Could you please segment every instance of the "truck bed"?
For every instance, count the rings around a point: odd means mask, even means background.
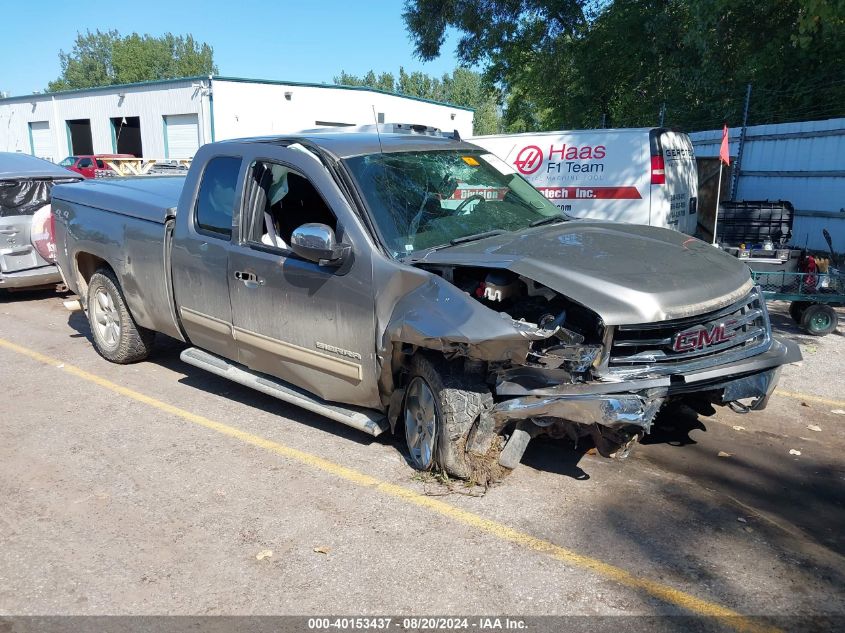
[[[96,180],[89,180],[70,186],[57,187],[53,194],[54,198],[73,203],[80,204],[164,225],[166,215],[174,213],[185,182],[185,176],[160,176],[156,177],[116,178]]]
[[[181,339],[171,304],[169,249],[166,218],[174,214],[186,178],[166,176],[91,180],[71,185],[60,185],[53,189],[53,209],[56,216],[56,236],[58,264],[64,272],[70,288],[84,299],[88,287],[81,281],[85,271],[90,274],[99,263],[87,264],[91,257],[108,263],[116,275],[130,310],[139,325]]]

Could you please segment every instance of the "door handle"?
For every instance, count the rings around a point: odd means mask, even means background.
[[[245,286],[253,288],[264,284],[264,279],[260,278],[254,273],[246,271],[235,271],[234,275],[235,279],[243,282]]]

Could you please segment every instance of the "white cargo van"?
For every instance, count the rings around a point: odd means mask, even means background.
[[[698,181],[693,147],[687,134],[660,128],[622,128],[613,129],[576,130],[506,135],[480,136],[468,139],[503,159],[521,174],[568,215],[668,227],[690,234],[696,231]]]

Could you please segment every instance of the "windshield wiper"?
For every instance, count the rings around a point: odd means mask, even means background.
[[[569,218],[563,214],[555,215],[539,219],[534,221],[529,224],[529,227],[534,227],[552,223],[560,221],[565,221]]]
[[[507,232],[501,229],[495,229],[487,231],[469,235],[456,238],[450,240],[450,245],[455,245],[468,242],[475,241],[502,234]]]

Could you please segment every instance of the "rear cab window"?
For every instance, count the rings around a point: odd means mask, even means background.
[[[223,156],[211,159],[204,170],[195,207],[195,224],[197,231],[214,237],[226,239],[231,238],[234,207],[236,199],[236,192],[239,173],[242,160],[238,157]]]

